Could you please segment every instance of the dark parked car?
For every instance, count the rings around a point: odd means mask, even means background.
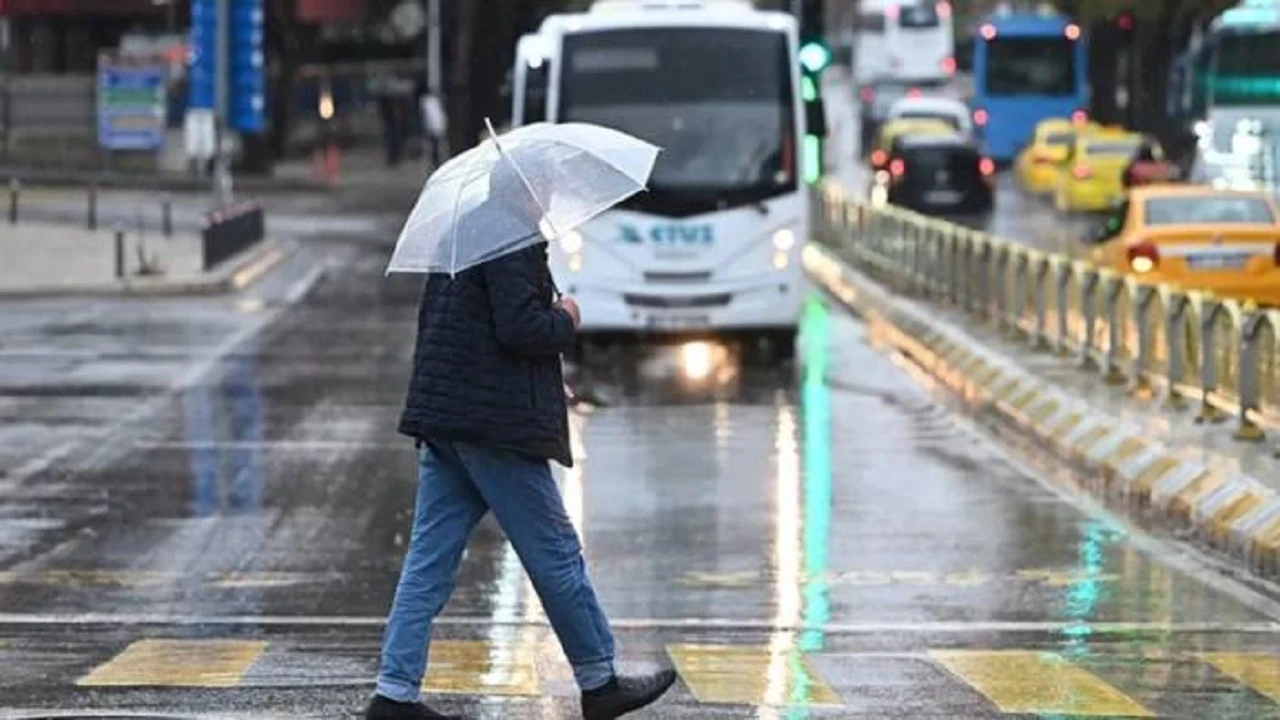
[[[989,212],[994,204],[995,164],[991,158],[983,156],[972,140],[960,134],[907,136],[895,141],[886,169],[874,181],[885,185],[888,202],[927,214],[968,214]]]

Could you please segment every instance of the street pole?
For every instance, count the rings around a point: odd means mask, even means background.
[[[9,20],[8,16],[0,16],[0,80],[4,84],[0,88],[0,102],[3,102],[3,116],[0,121],[3,125],[3,135],[0,139],[0,157],[7,160],[9,156],[12,113],[12,99],[10,81],[12,70],[10,62],[10,45],[11,41]]]
[[[437,103],[444,117],[448,116],[444,109],[444,102],[442,64],[441,15],[440,0],[427,0],[426,57],[427,68],[426,74],[428,102]],[[431,160],[434,165],[439,165],[448,154],[445,147],[448,133],[444,132],[430,139]]]
[[[215,156],[214,185],[215,201],[218,206],[226,206],[232,202],[232,181],[229,158],[226,150],[229,97],[230,16],[230,0],[217,0],[217,29],[215,87]]]
[[[441,66],[441,29],[440,4],[439,0],[427,0],[427,31],[426,35],[427,69],[427,91],[429,95],[441,96],[442,77]]]

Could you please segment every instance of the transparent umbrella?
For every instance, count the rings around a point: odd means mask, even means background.
[[[475,265],[566,233],[622,200],[644,188],[660,149],[616,130],[584,123],[537,123],[497,136],[489,124],[490,139],[443,164],[428,180],[400,235],[387,272],[438,272],[454,274]]]

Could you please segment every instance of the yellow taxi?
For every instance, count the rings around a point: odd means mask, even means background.
[[[1101,233],[1092,240],[1091,258],[1095,264],[1139,276],[1143,281],[1165,282],[1189,289],[1209,290],[1219,297],[1256,301],[1259,305],[1280,306],[1280,209],[1268,193],[1217,190],[1206,186],[1176,185],[1153,185],[1133,188],[1128,197],[1107,220]]]
[[[887,122],[881,127],[870,158],[871,167],[876,170],[882,169],[886,166],[894,142],[897,138],[907,135],[950,135],[956,132],[954,126],[939,118],[904,118]]]
[[[1068,118],[1050,118],[1039,122],[1036,126],[1030,143],[1018,155],[1015,161],[1015,177],[1021,188],[1031,194],[1042,195],[1050,193],[1055,189],[1057,178],[1057,168],[1066,158],[1080,128]]]
[[[1054,205],[1061,212],[1077,211],[1090,212],[1106,211],[1122,201],[1126,194],[1123,176],[1134,154],[1144,142],[1144,137],[1138,133],[1101,128],[1078,133],[1071,144],[1065,160],[1057,166],[1054,193]]]

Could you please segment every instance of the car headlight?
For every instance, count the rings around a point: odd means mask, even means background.
[[[575,230],[571,230],[560,235],[559,240],[561,248],[564,252],[571,255],[581,252],[584,244],[584,239],[581,233]]]
[[[793,231],[787,228],[776,230],[772,237],[772,242],[776,250],[783,252],[789,252],[795,245],[796,239]]]

